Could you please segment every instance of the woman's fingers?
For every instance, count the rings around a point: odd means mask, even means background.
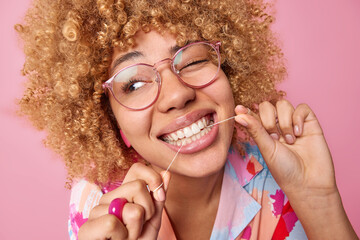
[[[127,233],[127,239],[137,239],[140,237],[144,237],[147,239],[155,239],[158,233],[160,227],[162,211],[163,211],[165,200],[165,190],[166,190],[170,180],[170,173],[164,174],[166,172],[158,173],[153,169],[141,164],[134,164],[128,172],[121,186],[114,190],[102,196],[99,205],[92,209],[89,219],[90,222],[99,219],[108,214],[109,205],[114,198],[125,198],[129,202],[125,204],[122,210],[122,214],[123,224]]]
[[[165,199],[164,200],[165,193],[163,187],[158,188],[163,182],[162,176],[157,172],[155,170],[140,163],[135,163],[130,169],[125,178],[123,182],[124,183],[136,180],[137,179],[141,179],[145,181],[148,186],[150,191],[154,191],[156,189],[158,190],[154,192],[154,198],[159,201],[164,201]]]
[[[125,228],[120,228],[119,230],[128,232],[126,234],[122,232],[122,236],[127,236],[127,239],[138,239],[142,232],[143,226],[145,222],[145,214],[146,212],[142,205],[131,203],[126,203],[122,210],[122,215],[123,225],[125,225]],[[111,214],[107,214],[109,205],[98,205],[92,209],[89,219],[90,222],[95,221],[95,223],[98,223],[97,219],[104,218],[102,217]],[[119,225],[117,221],[114,221],[114,219],[109,217],[106,223],[110,230],[111,226],[115,227]]]
[[[295,144],[296,138],[303,135],[322,134],[321,128],[314,113],[312,111],[309,106],[305,104],[301,104],[294,109],[291,103],[286,100],[279,100],[274,107],[270,102],[264,102],[259,105],[259,116],[252,112],[248,112],[248,109],[240,105],[235,108],[236,116],[235,120],[240,124],[247,128],[247,129],[255,141],[259,146],[264,145],[268,150],[270,146],[274,146],[267,135],[270,135],[272,139],[284,141],[288,144]],[[308,126],[305,130],[305,122]]]
[[[263,127],[274,140],[282,139],[288,144],[294,144],[297,137],[299,137],[303,134],[304,124],[306,119],[316,119],[310,108],[305,104],[300,104],[295,110],[291,103],[286,100],[281,100],[276,103],[276,106],[272,105],[271,103],[266,101],[259,104],[259,116],[253,113],[251,113],[256,119],[260,119],[261,123]],[[248,113],[245,107],[241,106],[236,107],[237,114],[243,114]]]
[[[93,208],[90,213],[88,220],[90,221],[98,218],[104,215],[108,214],[109,205],[107,204],[100,204],[102,205],[98,205]]]
[[[266,130],[274,140],[279,140],[280,138],[281,132],[279,131],[277,119],[277,114],[276,109],[270,102],[267,101],[263,102],[259,105],[259,114],[262,124]]]
[[[132,203],[128,203],[124,206],[122,215],[123,221],[127,229],[128,233],[128,239],[131,240],[135,240],[139,238],[142,232],[143,226],[145,222],[145,209],[140,205]]]
[[[272,105],[271,103],[266,101],[261,103],[259,106],[259,115],[263,126],[270,135],[274,140],[279,140],[282,135],[286,143],[291,144],[295,142],[296,138],[293,127],[293,119],[294,107],[286,100],[281,100],[276,103],[276,106]]]
[[[100,204],[110,204],[111,201],[116,198],[126,198],[129,202],[133,202],[138,204],[142,206],[145,210],[145,219],[146,221],[153,217],[155,210],[155,206],[153,201],[153,197],[157,201],[161,202],[165,202],[165,192],[163,187],[157,188],[164,182],[161,175],[151,168],[139,163],[135,163],[130,169],[124,180],[122,186],[104,195],[101,199]],[[149,192],[149,190],[156,190],[154,189],[159,188],[154,192]]]
[[[275,143],[273,139],[266,130],[263,126],[260,119],[256,114],[252,112],[247,110],[244,106],[238,105],[240,106],[236,106],[235,111],[237,115],[234,120],[243,126],[247,129],[251,136],[258,146],[264,156],[265,157],[269,156],[270,158],[273,154],[275,149]]]
[[[296,136],[316,134],[323,134],[321,127],[314,113],[311,109],[307,104],[299,104],[295,110],[293,116],[293,118],[294,132]],[[305,129],[304,126],[306,122],[308,126],[309,124],[309,127]]]
[[[155,212],[152,218],[143,225],[142,233],[141,238],[144,239],[156,239],[160,228],[162,214],[165,202],[166,201],[154,201],[155,208]],[[170,180],[170,174],[169,172],[165,174],[165,171],[163,171],[160,173],[163,178],[164,186],[160,188],[164,188],[166,190]]]
[[[157,225],[160,226],[162,213],[164,207],[165,201],[156,201],[154,202],[155,206],[155,211],[152,222],[153,225]],[[166,175],[164,170],[163,172],[162,170],[161,174],[163,181],[164,185],[153,193],[154,194],[161,195],[159,194],[164,194],[164,195],[162,198],[160,195],[160,199],[161,198],[165,199],[165,195],[164,188],[166,191],[170,180],[171,175],[170,172],[166,172]],[[163,192],[158,192],[161,191]]]
[[[127,201],[131,203],[135,203],[141,205],[145,210],[145,220],[149,220],[155,213],[155,209],[152,198],[147,188],[146,182],[142,180],[135,180],[131,182],[124,183],[118,188],[104,195],[103,196],[100,201],[100,204],[109,206],[111,201],[116,198],[123,198],[127,199]]]
[[[276,103],[276,110],[278,118],[278,122],[281,133],[285,140],[287,144],[292,144],[294,143],[296,138],[295,137],[293,127],[293,118],[294,108],[291,103],[286,100],[281,100]]]
[[[79,240],[96,239],[105,239],[120,240],[127,239],[128,235],[128,232],[124,224],[119,221],[114,215],[106,214],[95,219],[89,220],[83,224],[79,230],[78,237]]]
[[[235,109],[235,113],[238,115],[245,114],[253,116],[256,120],[261,121],[260,117],[249,109],[250,108],[247,108],[241,105],[237,105]]]

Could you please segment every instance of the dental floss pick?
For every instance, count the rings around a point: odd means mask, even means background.
[[[162,177],[164,178],[164,177],[167,173],[169,170],[171,166],[175,160],[178,154],[183,146],[183,141],[179,149],[170,163]],[[215,123],[208,126],[206,127],[211,127],[213,126],[224,122],[235,118],[235,116],[233,116],[231,117],[226,119]],[[156,191],[163,186],[164,183],[163,182],[155,189],[151,191],[154,192]]]

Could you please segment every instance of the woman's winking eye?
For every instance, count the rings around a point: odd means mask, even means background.
[[[188,70],[193,70],[197,68],[198,67],[200,67],[208,61],[208,59],[201,59],[203,60],[199,59],[201,60],[193,60],[190,62],[186,64],[179,70],[181,71],[185,69]]]

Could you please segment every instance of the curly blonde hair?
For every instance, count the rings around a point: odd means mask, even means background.
[[[56,1],[44,0],[36,0],[26,14],[24,24],[17,24],[15,28],[23,40],[26,58],[22,72],[28,78],[26,91],[19,103],[22,113],[28,116],[36,127],[47,132],[46,144],[62,156],[66,165],[70,182],[75,178],[85,177],[90,181],[102,184],[120,179],[133,162],[136,155],[134,150],[128,149],[120,139],[118,128],[107,99],[102,88],[102,83],[110,77],[108,71],[112,58],[112,52],[115,47],[125,51],[135,44],[134,35],[139,30],[147,31],[154,30],[174,34],[179,46],[184,45],[187,41],[198,40],[221,41],[222,67],[231,84],[236,104],[242,104],[256,111],[256,104],[265,100],[273,102],[282,97],[283,92],[275,90],[275,84],[284,78],[285,72],[282,53],[272,32],[269,28],[274,18],[268,13],[269,6],[260,0],[165,0],[60,0]]]

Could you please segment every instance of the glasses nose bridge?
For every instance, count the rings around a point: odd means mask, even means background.
[[[163,59],[153,64],[153,66],[154,70],[158,71],[158,67],[163,64],[169,62],[170,62],[170,68],[173,72],[172,63],[172,59],[170,58],[166,58],[164,59]]]

